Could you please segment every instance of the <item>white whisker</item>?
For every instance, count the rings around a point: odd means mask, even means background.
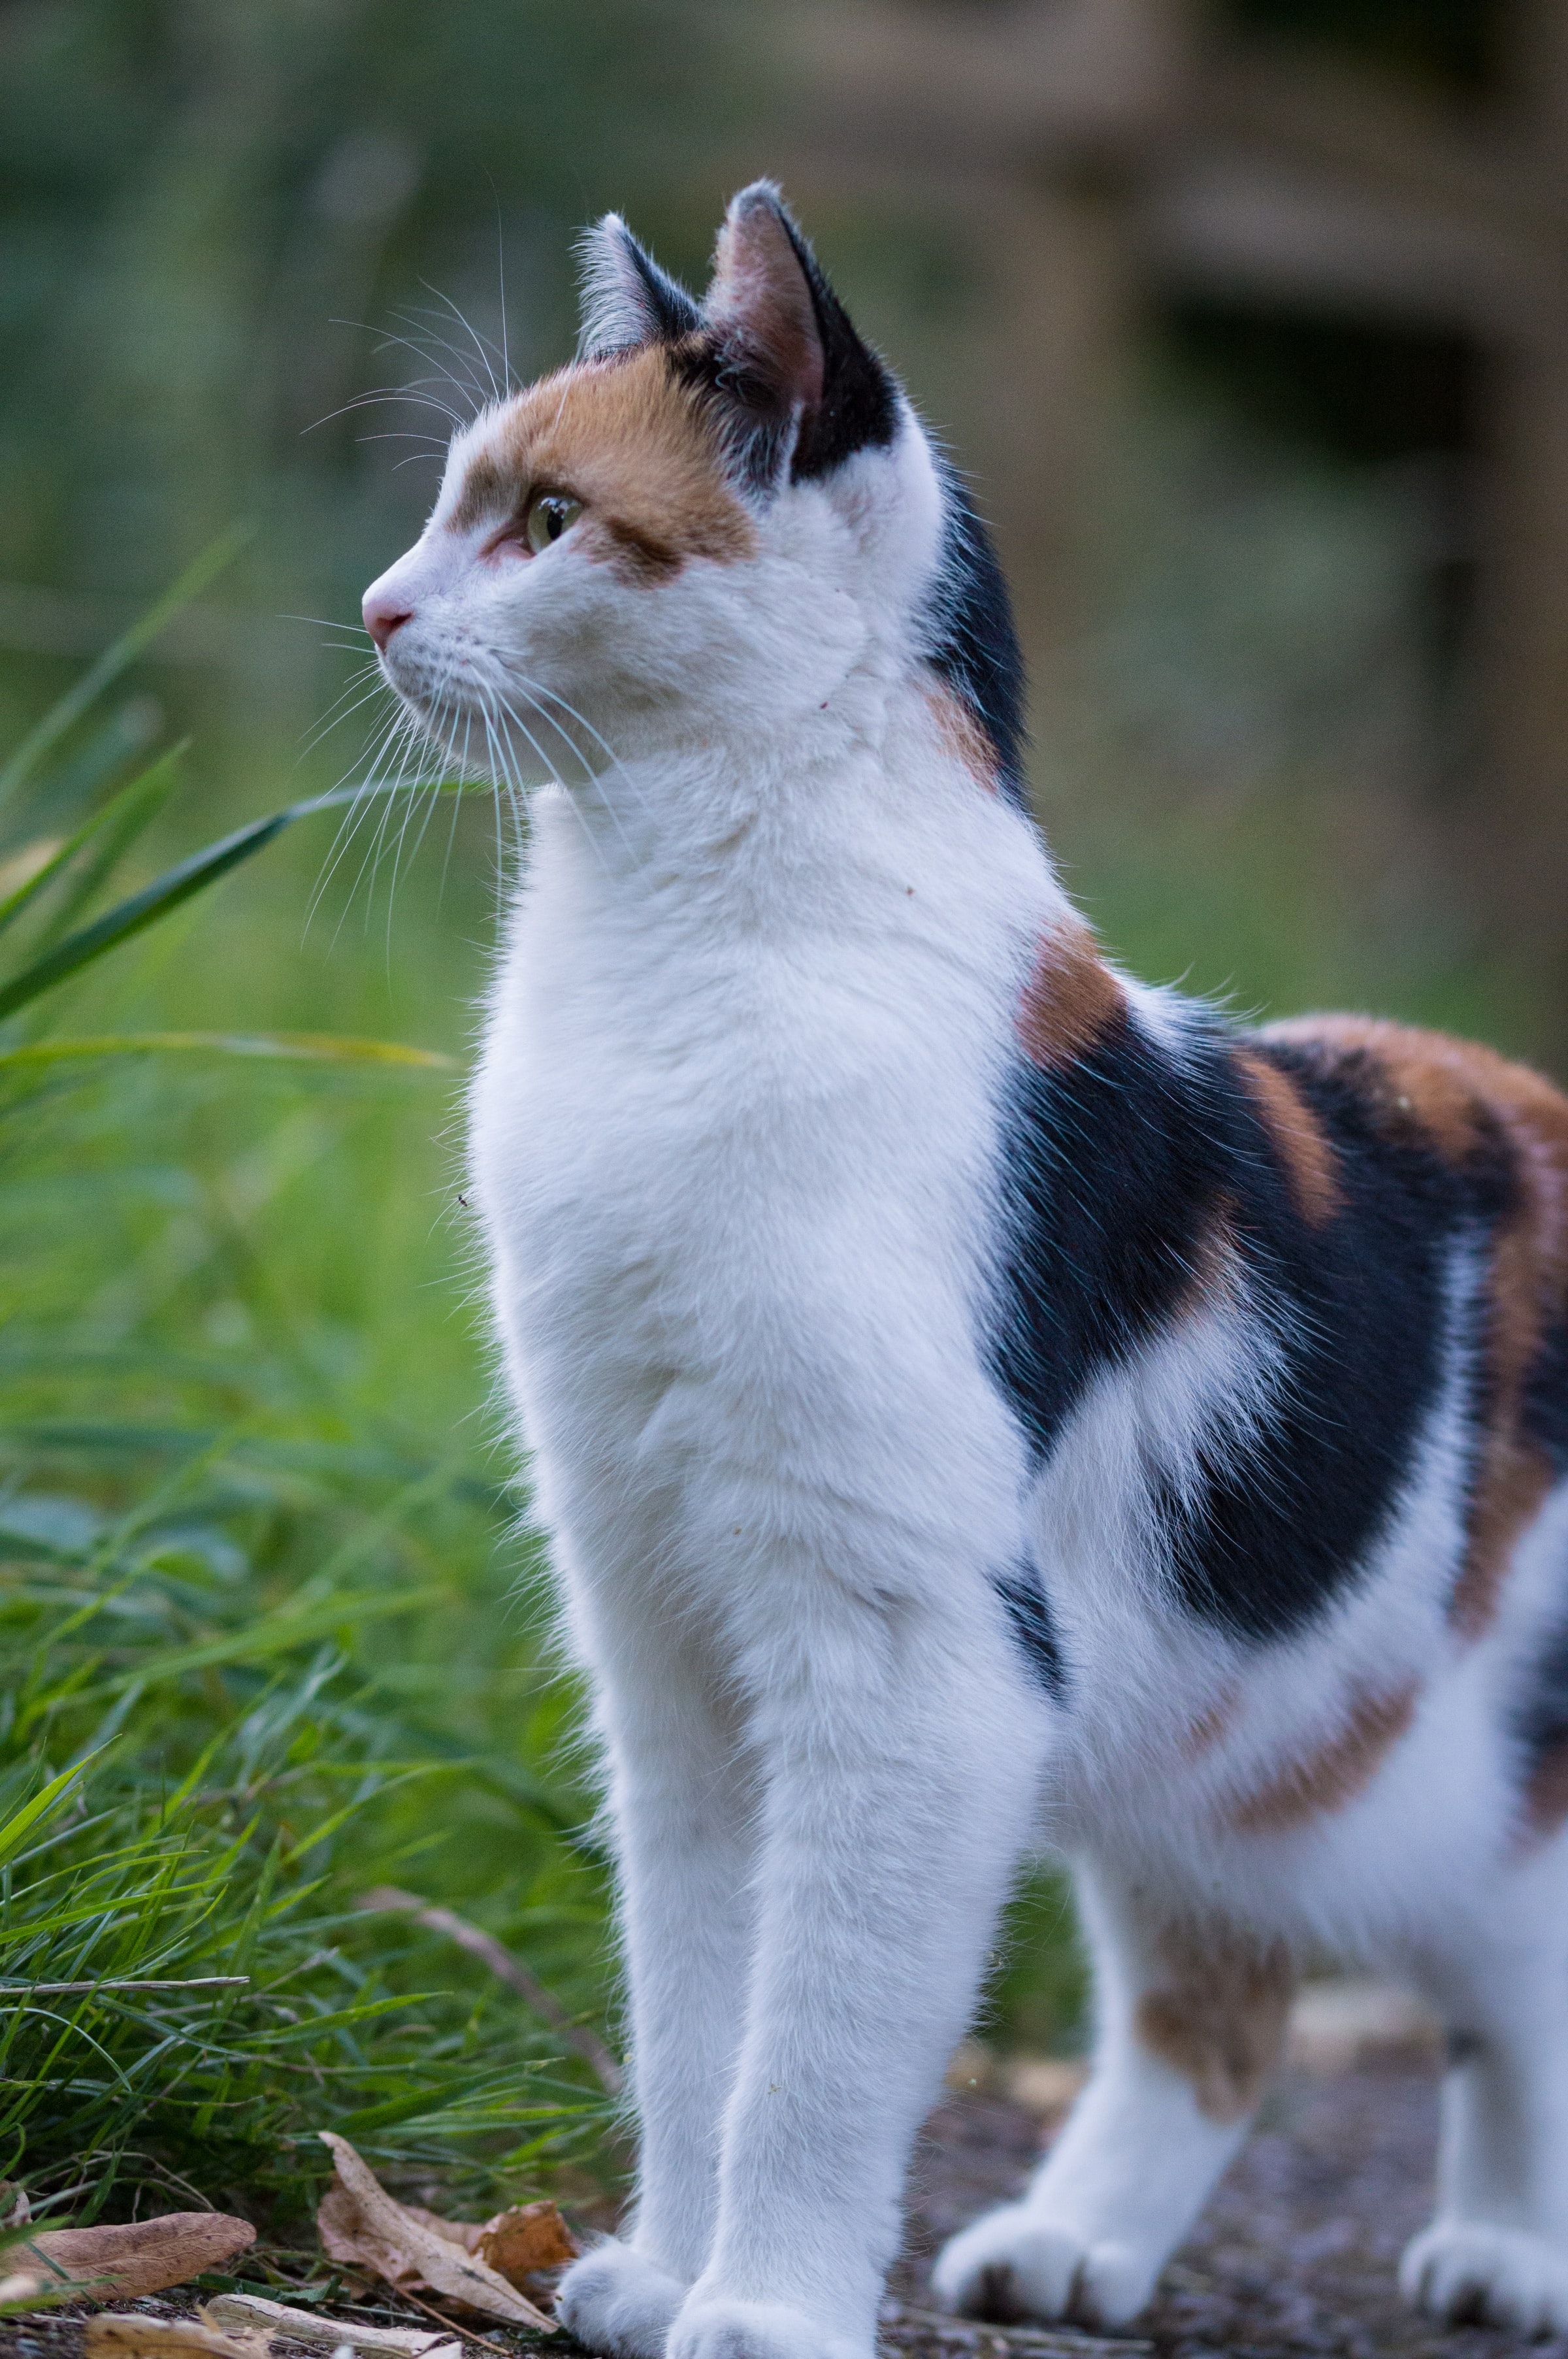
[[[491,360],[494,348],[490,339],[481,337],[451,298],[427,281],[421,280],[429,292],[452,313],[470,337],[489,376],[493,397],[498,402],[503,397],[501,389],[497,386]]]

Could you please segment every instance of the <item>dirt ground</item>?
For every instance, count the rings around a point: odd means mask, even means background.
[[[936,2319],[925,2309],[925,2269],[939,2241],[980,2211],[1020,2190],[1048,2136],[1037,2115],[1000,2097],[964,2094],[947,2099],[928,2124],[917,2159],[910,2235],[883,2319],[885,2359],[1296,2359],[1305,2354],[1356,2359],[1568,2359],[1568,2338],[1540,2342],[1477,2329],[1439,2330],[1403,2309],[1394,2283],[1400,2249],[1428,2212],[1436,2120],[1436,2079],[1431,2064],[1407,2059],[1364,2064],[1328,2077],[1292,2072],[1280,2085],[1193,2238],[1170,2267],[1154,2307],[1118,2343],[1075,2332],[982,2326]],[[61,2315],[0,2323],[0,2359],[81,2359],[81,2319]],[[542,2342],[486,2325],[491,2348],[517,2354],[542,2350]],[[189,2314],[194,2297],[182,2291],[132,2306],[152,2315]],[[549,2344],[552,2359],[571,2359],[576,2347],[564,2336]],[[406,2310],[405,2323],[431,2322]]]
[[[1206,2359],[1219,2352],[1243,2359],[1295,2359],[1295,2354],[1341,2354],[1349,2359],[1568,2359],[1568,2338],[1538,2341],[1475,2328],[1443,2330],[1406,2310],[1396,2290],[1400,2250],[1429,2213],[1436,2131],[1437,2078],[1429,2062],[1389,2060],[1325,2077],[1290,2073],[1268,2100],[1257,2127],[1190,2240],[1168,2268],[1154,2306],[1128,2331],[1161,2359]],[[957,2359],[963,2347],[989,2359],[996,2343],[1010,2342],[1028,2359],[1045,2352],[1045,2341],[995,2328],[960,2345],[954,2330],[908,2314],[924,2301],[924,2277],[935,2245],[981,2210],[1019,2191],[1044,2142],[1039,2119],[1000,2099],[968,2095],[950,2098],[929,2123],[919,2159],[909,2248],[893,2288],[905,2305],[889,2337],[914,2359]],[[1085,2359],[1105,2347],[1096,2338],[1071,2338]]]

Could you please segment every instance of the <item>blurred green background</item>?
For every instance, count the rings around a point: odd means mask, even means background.
[[[698,281],[727,192],[761,170],[779,172],[848,301],[973,477],[1014,572],[1034,676],[1036,799],[1072,886],[1120,957],[1261,1014],[1337,1001],[1460,1027],[1551,1060],[1561,1048],[1555,855],[1487,765],[1487,356],[1470,325],[1373,293],[1360,307],[1194,266],[1202,212],[1171,178],[1178,89],[1200,164],[1210,98],[1249,42],[1292,91],[1352,88],[1426,130],[1503,120],[1504,11],[1476,6],[1099,8],[1074,83],[1067,1],[774,9],[671,0],[7,0],[0,9],[0,749],[13,745],[191,557],[238,519],[254,526],[245,551],[122,678],[0,818],[0,886],[160,746],[189,737],[182,788],[129,856],[124,886],[243,819],[365,772],[385,714],[363,691],[359,592],[420,527],[447,429],[504,365],[523,380],[570,352],[573,234],[615,204],[674,268]],[[385,1881],[464,1911],[524,1955],[573,2017],[615,2032],[602,1854],[492,1382],[473,1239],[461,1201],[460,1091],[514,840],[478,797],[443,807],[427,835],[384,806],[334,864],[331,821],[306,821],[214,892],[57,995],[49,1021],[76,1032],[316,1030],[397,1038],[449,1056],[450,1072],[382,1074],[194,1056],[108,1060],[0,1083],[0,1628],[6,1647],[3,1764],[13,1805],[93,1753],[4,1871],[0,1983],[251,1974],[239,1997],[154,2000],[135,1990],[15,2011],[6,2029],[0,2175],[115,2208],[187,2182],[287,2228],[319,2174],[314,2130],[342,2127],[388,2172],[481,2202],[548,2180],[591,2202],[620,2168],[598,2081],[553,2025],[438,1933],[353,1905]],[[986,2022],[1001,2045],[1071,2045],[1082,1995],[1058,1888],[1042,1871],[1017,1911],[1027,1940],[996,1981]]]

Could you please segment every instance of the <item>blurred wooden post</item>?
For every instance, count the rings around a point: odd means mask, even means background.
[[[976,476],[978,497],[993,527],[1014,596],[1022,640],[1037,670],[1093,625],[1116,419],[1123,401],[1133,293],[1124,221],[1118,208],[1095,192],[1065,191],[1048,184],[996,190],[976,206],[969,225],[985,255],[994,300],[987,328],[974,342],[975,408],[966,434],[965,462]]]
[[[1480,777],[1460,817],[1464,848],[1480,884],[1487,942],[1539,1006],[1542,1042],[1561,1056],[1568,1045],[1568,10],[1560,0],[1524,0],[1517,14],[1512,81],[1527,180],[1549,243],[1546,299],[1519,334],[1498,347],[1486,425],[1493,493],[1478,641],[1481,723]]]
[[[1510,0],[1515,52],[1512,103],[1446,101],[1415,78],[1363,71],[1324,49],[1228,33],[1210,0],[997,0],[983,9],[885,0],[827,0],[799,18],[798,60],[812,88],[800,141],[819,185],[867,185],[914,205],[947,204],[992,283],[989,321],[962,355],[970,387],[951,408],[1015,585],[1026,647],[1042,674],[1100,612],[1119,419],[1135,355],[1139,310],[1162,298],[1459,334],[1484,356],[1487,374],[1481,432],[1487,524],[1472,663],[1479,728],[1433,827],[1446,835],[1490,965],[1510,972],[1543,1050],[1568,1056],[1568,0]]]

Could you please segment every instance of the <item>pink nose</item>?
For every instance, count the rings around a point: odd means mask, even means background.
[[[384,651],[395,630],[412,618],[412,610],[393,598],[367,593],[362,603],[362,611],[364,625],[378,649]]]

